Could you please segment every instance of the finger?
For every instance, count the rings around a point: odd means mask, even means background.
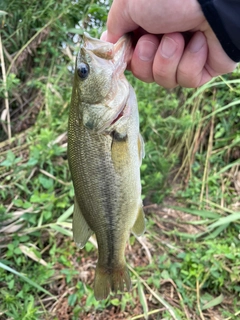
[[[237,63],[230,59],[223,49],[216,36],[210,28],[206,33],[207,41],[208,46],[209,50],[208,56],[206,64],[206,69],[212,77],[222,74],[228,73],[233,71],[236,67]]]
[[[193,36],[185,49],[177,70],[177,80],[178,84],[184,87],[190,87],[194,88],[199,86],[208,81],[212,78],[205,68],[206,60],[207,62],[208,48],[206,38],[202,32],[196,32]]]
[[[115,43],[120,37],[126,33],[127,33],[136,29],[137,29],[138,25],[133,21],[130,15],[130,11],[128,9],[129,4],[128,0],[116,0],[118,1],[113,1],[113,3],[109,12],[107,23],[107,41]]]
[[[107,41],[107,31],[104,31],[101,36],[100,39],[100,40],[105,41]]]
[[[174,88],[177,84],[176,74],[178,65],[182,55],[184,48],[184,39],[181,33],[172,33],[168,34],[165,34],[162,38],[161,42],[155,56],[153,64],[153,75],[155,82],[162,86],[166,88]]]
[[[153,82],[154,80],[152,70],[153,63],[155,55],[159,45],[159,41],[158,37],[150,34],[144,34],[138,41],[135,48],[132,58],[130,67],[133,74],[139,79],[146,82]]]

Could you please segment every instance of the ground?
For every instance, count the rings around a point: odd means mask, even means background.
[[[185,232],[193,235],[198,233],[204,231],[204,227],[185,224],[185,221],[193,221],[193,216],[178,210],[171,209],[167,206],[174,203],[174,198],[170,198],[162,205],[150,204],[145,207],[146,218],[154,219],[153,225],[147,230],[146,235],[142,236],[131,245],[128,243],[126,250],[126,258],[131,268],[141,268],[142,272],[138,271],[139,276],[144,282],[155,273],[153,261],[165,254],[169,255],[169,251],[175,249],[181,253],[184,241],[175,236],[166,234],[176,229],[180,232]],[[182,309],[183,315],[181,319],[206,320],[224,320],[221,309],[231,310],[231,305],[234,298],[230,296],[224,296],[224,301],[218,306],[214,308],[208,308],[200,317],[196,300],[193,304],[193,309],[189,308],[184,302],[175,282],[171,278],[161,279],[159,281],[159,290],[158,294],[170,305],[174,308]],[[49,313],[49,319],[55,319],[68,320],[73,319],[73,307],[69,306],[69,295],[76,291],[76,286],[69,286],[65,277],[60,276],[60,270],[66,268],[60,264],[55,264],[55,270],[54,281],[51,285],[51,292],[58,297],[56,302],[53,303],[46,301],[46,308]],[[137,282],[135,277],[133,284],[133,297],[131,304],[126,303],[125,309],[121,311],[121,304],[116,306],[110,304],[104,309],[99,311],[91,307],[86,311],[81,312],[80,319],[98,320],[129,319],[144,319],[143,307],[136,289]],[[74,253],[68,256],[71,265],[78,273],[75,277],[75,283],[80,279],[86,286],[93,287],[94,272],[97,260],[97,253],[94,249],[87,253],[76,248],[74,243],[71,241],[67,243],[72,247],[69,251]],[[166,315],[167,307],[162,305],[158,299],[153,296],[156,289],[147,286],[143,286],[145,298],[147,302],[149,314],[148,319],[174,319]],[[58,247],[66,248],[66,239],[62,236],[58,236]],[[80,307],[86,306],[87,295],[84,295],[81,300],[76,302]],[[178,261],[177,257],[172,257],[172,261]],[[121,301],[121,294],[116,297]],[[186,286],[189,291],[194,290]],[[80,257],[82,263],[78,263],[79,259]],[[94,237],[91,243],[95,243]],[[155,235],[149,237],[150,233]]]

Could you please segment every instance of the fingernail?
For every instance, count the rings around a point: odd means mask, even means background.
[[[206,41],[204,36],[202,35],[197,37],[190,42],[189,47],[189,51],[193,53],[199,52],[201,48],[202,48],[205,43],[205,41]]]
[[[144,40],[146,41],[142,41],[137,45],[139,45],[138,50],[138,55],[141,60],[146,61],[151,61],[153,58],[157,49],[157,48],[156,44],[150,41]]]
[[[174,54],[177,49],[177,43],[172,39],[168,37],[164,37],[161,44],[161,53],[164,58],[171,58]]]

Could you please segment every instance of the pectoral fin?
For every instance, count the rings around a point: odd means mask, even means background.
[[[88,225],[83,215],[75,198],[74,201],[73,223],[73,236],[74,240],[79,248],[83,248],[91,235],[94,233]]]
[[[140,166],[142,162],[142,160],[145,156],[144,143],[143,139],[141,135],[142,134],[139,134],[138,141],[138,148],[139,156]]]
[[[132,231],[132,233],[136,236],[140,236],[144,233],[145,229],[145,217],[144,212],[142,207],[139,207],[139,209],[138,213],[137,218],[133,227],[131,231]]]

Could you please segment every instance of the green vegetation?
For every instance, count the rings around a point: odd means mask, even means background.
[[[91,1],[81,0],[74,2],[65,1],[3,0],[0,13],[0,52],[2,81],[0,79],[0,113],[1,117],[0,140],[0,319],[28,320],[35,319],[199,319],[238,319],[240,312],[240,145],[240,90],[239,69],[230,75],[217,79],[197,90],[182,89],[166,90],[155,85],[142,83],[129,74],[127,75],[137,94],[139,105],[141,131],[145,141],[146,155],[141,169],[144,201],[147,220],[147,229],[144,236],[136,240],[132,235],[125,252],[133,282],[132,292],[109,297],[106,301],[98,302],[94,299],[92,285],[97,256],[94,237],[83,250],[77,249],[72,239],[71,227],[73,192],[66,154],[68,109],[70,101],[73,59],[78,47],[72,41],[85,29],[95,36],[100,36],[106,22],[108,6],[99,0]]]

